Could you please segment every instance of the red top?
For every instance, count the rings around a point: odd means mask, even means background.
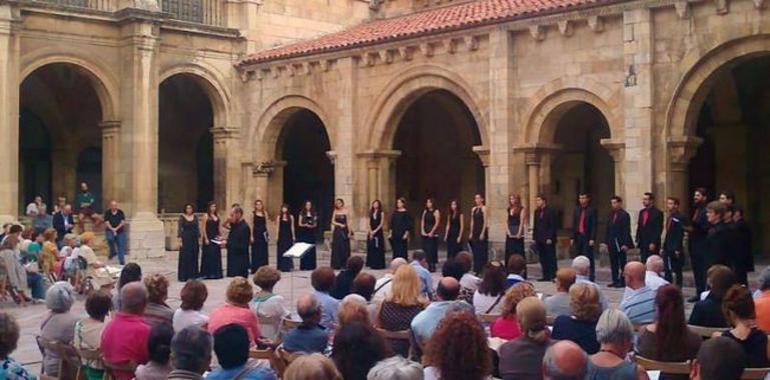
[[[492,322],[490,326],[490,333],[491,337],[496,337],[508,340],[514,339],[520,336],[521,332],[516,319],[516,315],[514,314],[506,318],[501,316]]]
[[[255,339],[260,337],[260,333],[258,321],[255,313],[248,307],[234,305],[226,302],[225,304],[213,310],[209,315],[208,330],[213,334],[216,330],[225,325],[234,323],[242,325],[247,331],[251,342],[255,344]]]
[[[102,333],[100,345],[101,352],[105,361],[114,364],[123,364],[131,361],[137,364],[143,364],[148,362],[148,353],[147,342],[150,331],[150,327],[141,316],[122,312],[118,312],[106,325]],[[134,374],[130,372],[115,371],[116,377],[120,380],[129,380],[133,378]]]
[[[754,299],[756,314],[756,321],[757,327],[765,332],[770,332],[770,291],[763,291],[760,295],[755,298]]]

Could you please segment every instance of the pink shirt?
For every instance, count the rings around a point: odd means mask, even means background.
[[[500,317],[493,321],[490,326],[490,333],[492,337],[497,337],[502,339],[511,340],[516,338],[520,336],[521,332],[515,315],[512,315],[506,318],[504,317]]]
[[[251,342],[255,344],[255,339],[261,336],[260,334],[258,320],[254,312],[247,306],[237,306],[226,302],[225,304],[213,310],[209,316],[208,329],[212,334],[218,329],[223,326],[234,323],[242,325],[247,331]]]
[[[118,364],[122,364],[131,361],[137,364],[145,364],[148,360],[148,353],[147,342],[150,331],[150,327],[144,320],[142,316],[118,312],[107,324],[102,332],[100,348],[105,361],[109,363]],[[134,374],[130,372],[116,372],[116,376],[121,380],[129,380],[133,378]]]

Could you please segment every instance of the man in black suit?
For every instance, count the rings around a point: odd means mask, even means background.
[[[639,211],[636,236],[636,241],[639,248],[642,262],[646,262],[648,255],[657,254],[660,247],[662,230],[663,230],[663,213],[655,207],[655,198],[654,194],[650,192],[645,192],[643,198],[643,209]]]
[[[728,225],[724,223],[727,205],[718,201],[712,201],[706,207],[706,211],[707,219],[711,226],[705,239],[704,244],[704,264],[706,272],[712,265],[721,264],[729,267],[731,263],[730,254],[735,247],[730,247],[730,230]]]
[[[754,264],[751,245],[752,241],[752,236],[750,228],[743,217],[744,213],[741,207],[735,206],[733,215],[736,238],[734,260],[735,266],[734,271],[739,282],[747,286],[747,272],[754,272]]]
[[[666,202],[667,215],[666,222],[666,235],[662,246],[664,263],[665,279],[670,282],[673,282],[673,276],[676,276],[676,284],[681,288],[683,284],[682,279],[682,268],[684,260],[683,249],[684,234],[685,228],[689,223],[689,219],[679,211],[680,199],[673,197],[669,197]]]
[[[596,209],[590,204],[591,198],[587,193],[580,193],[578,197],[578,204],[575,208],[573,214],[573,231],[571,243],[575,248],[577,256],[584,255],[590,260],[590,270],[589,277],[590,281],[595,281],[595,272],[594,251],[597,229],[597,216]]]
[[[536,208],[534,216],[533,237],[535,241],[536,247],[540,260],[543,276],[537,281],[551,281],[555,278],[557,267],[555,248],[557,225],[557,218],[556,211],[547,206],[547,199],[543,194],[536,197]]]
[[[622,198],[616,195],[611,198],[611,211],[607,223],[606,243],[608,247],[611,264],[611,269],[612,283],[607,286],[621,288],[626,286],[622,275],[622,271],[626,264],[627,258],[627,251],[633,247],[633,242],[630,232],[630,215],[623,208],[623,202]]]
[[[74,222],[72,212],[72,208],[70,204],[65,204],[61,210],[54,214],[52,222],[53,228],[56,230],[57,234],[56,242],[58,247],[61,248],[62,241],[64,236],[72,232],[74,226]]]
[[[686,227],[689,238],[689,250],[690,258],[693,270],[693,274],[696,287],[696,295],[687,300],[690,302],[697,302],[701,293],[705,291],[706,283],[706,272],[708,268],[705,265],[704,259],[705,253],[705,242],[710,226],[706,213],[706,205],[708,202],[708,191],[704,188],[697,188],[694,192],[693,196],[694,206],[690,225]]]

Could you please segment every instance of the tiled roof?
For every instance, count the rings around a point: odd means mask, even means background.
[[[298,42],[258,52],[247,57],[238,64],[239,66],[318,53],[334,51],[441,32],[530,17],[546,13],[554,13],[582,7],[587,7],[618,1],[616,0],[479,0],[425,11],[387,19],[365,22],[342,31],[321,36],[317,38]]]

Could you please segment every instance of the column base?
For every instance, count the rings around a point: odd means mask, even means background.
[[[0,227],[2,224],[16,222],[18,221],[18,218],[12,215],[4,215],[0,214]]]
[[[127,244],[129,256],[133,261],[144,259],[158,259],[166,257],[165,244],[165,237],[164,226],[161,220],[153,213],[139,213],[128,221],[128,240]]]

